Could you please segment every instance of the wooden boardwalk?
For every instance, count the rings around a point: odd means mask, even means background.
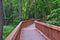
[[[28,20],[20,22],[12,32],[7,36],[5,40],[60,40],[60,27],[58,26],[45,23],[37,21],[36,19],[35,22],[32,18],[31,20]]]
[[[45,39],[39,32],[35,30],[36,28],[35,29],[35,24],[32,24],[22,29],[21,38],[21,40],[45,40]]]

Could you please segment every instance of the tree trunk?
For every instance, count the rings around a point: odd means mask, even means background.
[[[3,13],[2,10],[2,0],[0,0],[0,40],[2,40],[2,30],[3,24],[2,13]]]
[[[20,0],[20,13],[19,18],[20,16],[19,20],[22,20],[22,0]]]
[[[6,8],[5,8],[3,4],[3,11],[4,20],[4,24],[5,26],[7,22],[6,19],[6,11],[5,13]],[[4,5],[4,0],[2,0],[2,2]]]

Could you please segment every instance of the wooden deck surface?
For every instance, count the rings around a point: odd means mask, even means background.
[[[35,24],[34,23],[22,29],[21,38],[21,40],[45,40],[45,39],[39,32],[35,30],[36,28],[35,29]]]

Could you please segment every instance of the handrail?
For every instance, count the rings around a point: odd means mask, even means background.
[[[46,36],[50,39],[53,40],[60,40],[60,27],[58,26],[53,25],[41,22],[37,21],[35,21],[36,27],[39,31],[40,31]]]
[[[34,21],[34,19],[29,19],[31,20],[26,20],[19,23],[15,29],[9,34],[5,40],[21,40],[21,36],[20,38],[21,35],[21,32],[22,28],[23,28],[33,23]]]
[[[20,26],[22,22],[20,22],[18,26],[17,24],[17,27],[9,34],[11,35],[7,35],[9,36],[4,40],[15,40],[16,37],[19,30]]]
[[[35,22],[40,24],[41,25],[51,28],[55,30],[60,31],[60,27],[55,25],[44,23],[43,22],[35,21]]]

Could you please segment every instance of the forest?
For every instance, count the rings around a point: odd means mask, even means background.
[[[43,20],[43,21],[48,23],[51,24],[55,25],[60,26],[60,0],[3,0],[3,17],[4,21],[3,34],[3,39],[5,39],[8,34],[12,31],[19,22],[30,18],[38,19]],[[7,30],[8,30],[8,31],[7,32]]]

